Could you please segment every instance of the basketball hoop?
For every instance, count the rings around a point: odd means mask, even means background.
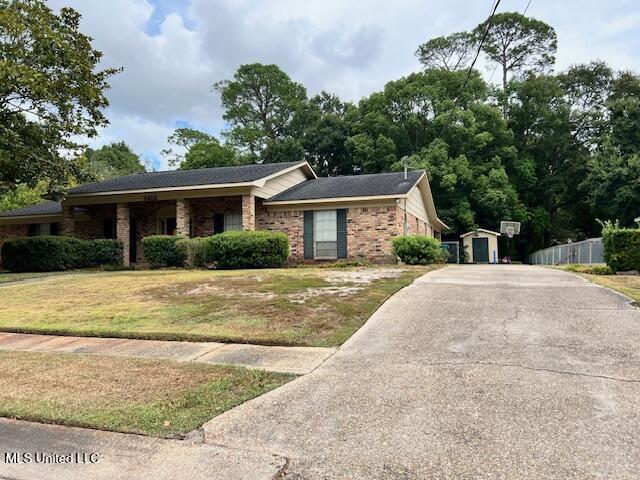
[[[520,234],[520,222],[506,221],[502,221],[500,227],[500,233],[506,234],[508,238],[513,238],[514,235]]]

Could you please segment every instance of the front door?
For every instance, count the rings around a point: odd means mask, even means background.
[[[473,260],[474,263],[488,263],[489,261],[488,242],[488,238],[472,238]]]
[[[137,223],[135,219],[130,219],[130,250],[129,255],[130,259],[130,263],[137,263]]]

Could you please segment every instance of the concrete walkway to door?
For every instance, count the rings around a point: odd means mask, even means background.
[[[205,425],[205,442],[243,451],[271,454],[288,460],[281,478],[297,479],[556,478],[640,478],[640,313],[624,297],[565,272],[536,266],[455,266],[429,273],[391,298],[339,351],[313,372],[267,394],[220,415]]]

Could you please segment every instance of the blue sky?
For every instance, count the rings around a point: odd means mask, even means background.
[[[343,99],[355,101],[383,87],[386,82],[418,70],[419,65],[413,54],[417,46],[432,37],[473,28],[488,15],[491,5],[489,0],[259,0],[77,0],[49,0],[51,7],[71,6],[82,14],[81,30],[94,38],[94,46],[104,52],[103,65],[123,67],[124,71],[111,80],[112,89],[107,93],[111,104],[107,112],[111,123],[92,143],[93,147],[123,139],[156,169],[168,168],[159,153],[166,145],[166,138],[179,126],[190,126],[218,135],[225,128],[218,96],[211,88],[214,82],[231,77],[239,65],[252,62],[277,63],[295,80],[305,85],[310,95],[324,89],[340,95]],[[594,0],[532,0],[527,14],[551,24],[558,34],[557,71],[572,65],[601,58],[617,69],[640,70],[640,2],[633,0],[598,1]],[[522,11],[529,0],[503,0],[498,11]],[[489,76],[488,66],[480,64],[479,68]]]

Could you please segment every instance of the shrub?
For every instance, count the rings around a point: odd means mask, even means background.
[[[640,229],[622,228],[617,228],[616,226],[608,225],[603,230],[603,237],[604,257],[607,264],[614,272],[621,271],[640,270]]]
[[[122,243],[116,240],[95,240],[87,241],[71,237],[55,236],[35,236],[37,237],[22,238],[6,241],[2,247],[2,261],[4,268],[14,272],[30,272],[61,271],[78,268],[87,268],[106,264],[117,265],[122,265]]]
[[[579,264],[569,264],[564,267],[565,270],[576,273],[580,273],[598,275],[611,275],[613,272],[610,267],[605,265]]]
[[[289,252],[288,237],[283,233],[260,231],[230,231],[208,237],[204,241],[204,259],[207,264],[214,264],[219,268],[225,269],[244,268],[262,268],[281,267],[286,262]]]
[[[192,268],[203,268],[207,266],[207,262],[205,261],[204,250],[205,238],[199,237],[195,238],[187,238],[179,239],[176,243],[176,247],[185,258],[185,265]]]
[[[151,268],[170,267],[183,267],[186,257],[186,251],[177,247],[177,242],[183,238],[181,237],[166,235],[156,235],[142,238],[142,249],[144,256]]]
[[[95,239],[87,242],[87,259],[89,264],[96,266],[102,265],[121,266],[123,263],[124,246],[121,240],[107,239]]]
[[[408,235],[394,238],[392,242],[394,252],[404,263],[413,265],[422,264],[429,264],[441,262],[445,260],[447,253],[442,250],[439,241],[432,237],[424,235]]]

